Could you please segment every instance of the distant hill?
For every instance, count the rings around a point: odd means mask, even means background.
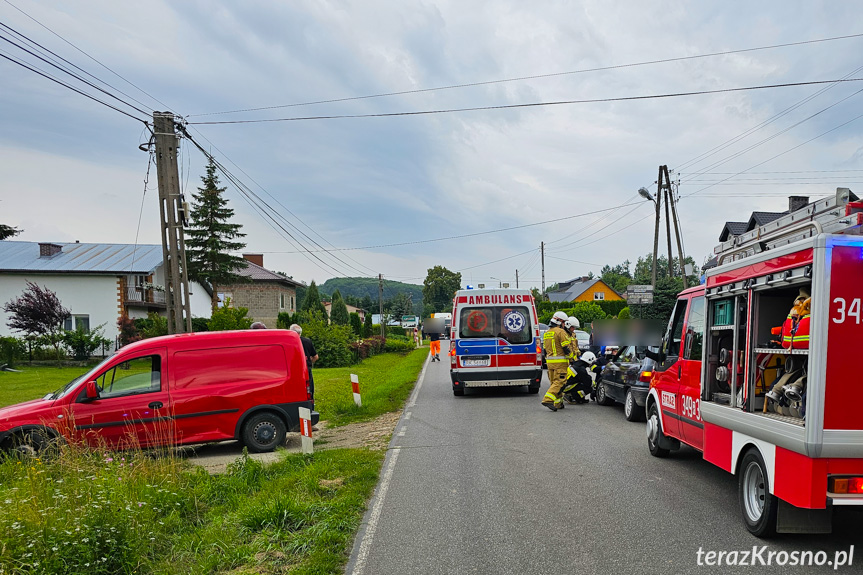
[[[352,277],[348,278],[330,278],[317,287],[322,295],[330,296],[337,288],[344,297],[351,296],[361,299],[368,296],[375,304],[371,312],[377,313],[378,292],[379,288],[377,278],[368,278]],[[416,313],[422,313],[422,285],[411,284],[385,279],[383,298],[388,301],[401,292],[410,293]]]

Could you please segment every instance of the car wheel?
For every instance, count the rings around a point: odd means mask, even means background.
[[[607,396],[606,392],[605,387],[602,383],[598,383],[596,387],[596,402],[601,405],[606,406],[614,404],[614,400]]]
[[[665,457],[670,453],[669,449],[663,448],[659,446],[660,437],[664,437],[661,427],[661,423],[659,419],[658,410],[655,403],[652,403],[648,411],[647,430],[648,447],[651,454],[656,457]]]
[[[633,422],[642,420],[642,414],[635,400],[631,389],[627,389],[624,404],[624,413],[627,421]]]
[[[286,425],[279,416],[271,412],[253,414],[243,425],[242,440],[250,452],[259,453],[272,451],[277,447],[284,444],[286,440]]]
[[[32,429],[18,433],[11,438],[10,443],[13,452],[20,456],[29,457],[35,457],[43,454],[52,443],[50,436],[40,429]]]
[[[754,535],[758,537],[768,537],[776,533],[776,521],[778,502],[776,497],[769,493],[767,470],[762,457],[756,449],[750,449],[743,458],[739,473],[739,496],[740,506],[747,529]]]
[[[465,392],[464,388],[462,387],[457,387],[453,386],[453,392],[454,396],[464,396]]]

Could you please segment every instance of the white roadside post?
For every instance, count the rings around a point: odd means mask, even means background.
[[[359,386],[358,377],[355,373],[350,375],[352,386],[353,396],[355,403],[358,407],[362,406],[360,393]]]
[[[297,410],[299,411],[302,453],[307,454],[313,454],[312,424],[311,419],[311,410],[308,408],[301,407]]]

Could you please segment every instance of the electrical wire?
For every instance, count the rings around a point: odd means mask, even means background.
[[[847,39],[862,37],[863,34],[850,35],[750,48],[654,60],[569,71],[476,82],[420,89],[407,90],[369,95],[339,98],[306,102],[241,109],[217,112],[194,114],[186,117],[195,117],[215,115],[223,115],[275,109],[377,98],[455,89],[553,77],[650,65],[674,62],[779,48]]]
[[[136,254],[144,206],[147,190],[148,192],[148,185],[151,166],[153,165],[155,154],[153,150],[150,150],[147,167],[143,183],[143,189],[142,198],[135,238],[132,257],[130,264],[129,271],[131,274],[136,258]]]
[[[153,96],[124,77],[59,34],[19,7],[14,4],[9,0],[3,0],[8,4],[28,18],[70,46],[111,73],[150,98],[154,101],[164,106],[170,110],[172,108]],[[114,89],[132,99],[142,105],[144,104],[112,86],[110,86]],[[109,86],[105,81],[99,80],[103,83]]]
[[[459,108],[386,113],[331,115],[277,118],[246,120],[236,120],[193,122],[187,123],[191,125],[255,124],[260,123],[314,120],[348,119],[412,116],[478,111],[528,108],[548,106],[613,102],[648,100],[760,90],[846,82],[855,82],[863,80],[863,78],[849,78],[820,81],[810,81],[707,90],[681,92],[635,96],[570,100],[489,106],[469,107]]]

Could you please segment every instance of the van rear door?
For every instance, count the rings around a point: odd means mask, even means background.
[[[536,346],[531,311],[527,306],[509,306],[495,308],[495,322],[497,334],[497,351],[498,379],[503,381],[533,379],[537,365],[536,358]]]
[[[498,368],[497,361],[498,343],[495,331],[495,308],[491,306],[466,306],[458,308],[458,319],[456,339],[456,352],[457,366],[460,370],[459,380],[496,380]],[[483,374],[479,378],[466,375],[468,370],[476,370]]]

